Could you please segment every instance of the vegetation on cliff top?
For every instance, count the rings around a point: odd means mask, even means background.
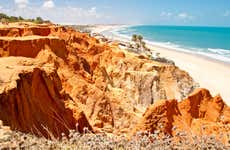
[[[0,22],[6,23],[9,22],[9,23],[16,22],[31,22],[39,24],[42,23],[50,23],[50,22],[49,20],[45,20],[40,17],[36,17],[35,19],[26,19],[20,16],[19,17],[13,16],[9,16],[3,13],[0,13]]]
[[[143,36],[134,34],[133,36],[132,34],[132,41],[135,42],[137,48],[144,49],[142,50],[147,50],[146,44],[143,40]]]

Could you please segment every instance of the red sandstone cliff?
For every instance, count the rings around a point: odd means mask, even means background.
[[[158,101],[161,99],[183,99],[193,91],[196,84],[188,74],[177,67],[150,60],[147,56],[142,56],[138,54],[119,49],[115,44],[110,44],[102,43],[87,34],[78,32],[71,29],[56,26],[26,25],[0,28],[0,71],[0,120],[13,129],[17,129],[24,132],[32,132],[38,134],[47,135],[47,129],[56,136],[60,136],[61,132],[68,133],[68,129],[74,129],[77,122],[79,131],[86,127],[95,132],[102,132],[118,134],[124,133],[135,132],[141,130],[147,130],[152,132],[159,128],[159,123],[163,125],[163,132],[173,134],[172,127],[177,125],[179,130],[192,130],[200,124],[215,124],[218,130],[222,131],[218,124],[229,124],[229,108],[225,105],[220,97],[212,98],[206,89],[196,93],[179,103],[175,100],[167,101]],[[221,119],[223,115],[225,120]]]
[[[207,134],[217,134],[222,133],[226,135],[230,133],[230,128],[229,124],[230,120],[229,116],[230,112],[230,108],[226,105],[220,96],[212,97],[207,89],[198,89],[185,99],[180,102],[173,100],[163,100],[156,103],[148,107],[141,120],[134,130],[133,129],[134,133],[138,131],[148,131],[153,133],[157,130],[168,134],[175,135],[177,131],[185,131],[191,134],[196,134],[200,135]]]
[[[84,127],[88,127],[90,130],[92,129],[87,120],[85,115],[77,104],[73,102],[72,98],[67,94],[63,90],[61,81],[53,67],[48,65],[38,65],[37,62],[31,59],[21,58],[2,58],[0,61],[0,65],[1,73],[0,78],[1,82],[0,87],[0,118],[4,124],[9,126],[13,129],[18,130],[24,132],[29,132],[34,133],[38,135],[42,135],[47,137],[52,135],[56,137],[60,136],[62,132],[63,133],[68,133],[69,129],[78,129],[81,133]],[[78,124],[78,127],[75,125]]]

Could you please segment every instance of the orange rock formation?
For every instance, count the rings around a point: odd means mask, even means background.
[[[56,137],[60,136],[62,132],[68,134],[69,129],[77,129],[82,132],[84,127],[91,129],[91,127],[88,122],[86,116],[76,103],[74,103],[71,97],[63,91],[61,81],[53,67],[49,65],[42,65],[37,64],[34,60],[25,58],[12,58],[1,58],[0,61],[1,76],[0,93],[0,117],[4,124],[11,126],[12,129],[19,130],[25,132],[30,132],[48,137],[52,135]],[[77,123],[79,126],[75,127]]]
[[[0,37],[0,48],[1,46],[0,52],[0,56],[6,57],[7,56],[15,56],[32,57],[32,58],[36,57],[39,52],[44,49],[48,49],[53,50],[55,54],[63,59],[65,59],[67,56],[67,51],[65,43],[65,41],[58,38],[53,37],[49,37],[31,36],[27,36],[25,37]]]
[[[78,124],[78,129],[81,133],[84,127],[88,127],[92,132],[103,132],[117,134],[128,133],[132,131],[147,130],[152,132],[159,128],[159,123],[163,125],[163,131],[173,135],[172,127],[175,126],[182,130],[192,130],[202,124],[209,124],[213,123],[217,126],[216,131],[222,129],[217,124],[228,124],[230,116],[228,112],[230,108],[225,105],[220,97],[212,98],[207,90],[202,90],[179,103],[175,100],[165,101],[158,101],[161,99],[183,99],[193,91],[196,85],[191,77],[184,71],[175,66],[162,63],[151,60],[144,54],[138,54],[117,48],[116,43],[101,43],[96,39],[85,33],[81,33],[69,28],[61,27],[53,25],[43,25],[13,24],[15,25],[4,26],[0,28],[0,71],[0,119],[5,124],[15,129],[25,132],[31,132],[43,135],[48,136],[47,130],[54,135],[58,137],[62,132],[67,133],[69,129],[76,129],[76,124]]]
[[[230,120],[229,116],[230,112],[230,108],[225,104],[220,96],[212,97],[207,89],[198,89],[193,93],[186,99],[179,102],[175,100],[168,100],[170,101],[165,100],[159,101],[153,105],[148,107],[141,120],[134,130],[133,129],[134,133],[138,131],[148,131],[152,133],[157,130],[161,131],[168,134],[173,135],[178,131],[185,131],[191,134],[195,134],[199,135],[206,134],[219,134],[221,133],[226,134],[230,134]]]

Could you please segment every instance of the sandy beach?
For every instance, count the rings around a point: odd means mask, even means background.
[[[160,53],[160,57],[161,56],[171,59],[175,62],[177,66],[186,71],[194,78],[194,80],[200,84],[200,87],[207,88],[210,90],[212,95],[215,95],[220,94],[225,101],[230,105],[230,91],[229,87],[230,83],[230,65],[203,57],[204,56],[197,56],[197,55],[180,52],[170,49],[152,45],[150,47],[154,50]]]
[[[156,52],[159,52],[161,57],[165,57],[174,61],[177,66],[182,69],[188,72],[194,80],[198,83],[199,83],[200,87],[209,89],[212,95],[216,95],[220,94],[227,104],[230,105],[230,91],[229,87],[230,83],[230,64],[229,64],[199,55],[179,51],[172,49],[151,44],[147,44],[148,47],[152,50]],[[98,33],[104,34],[106,37],[114,40],[127,41],[125,42],[129,41],[126,39],[113,34],[114,33],[109,31],[113,30],[119,27],[120,26],[111,26],[101,25],[94,28],[93,27],[93,32]]]

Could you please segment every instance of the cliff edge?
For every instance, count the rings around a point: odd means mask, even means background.
[[[14,130],[33,133],[49,137],[51,134],[58,138],[63,132],[67,134],[70,129],[76,129],[83,133],[86,126],[92,133],[108,133],[117,135],[135,133],[135,132],[145,130],[152,132],[159,129],[159,123],[162,123],[162,131],[167,134],[174,135],[172,128],[175,126],[181,130],[195,130],[202,125],[211,124],[215,126],[215,132],[211,129],[209,133],[217,133],[221,131],[226,131],[222,127],[223,123],[229,125],[229,108],[219,96],[212,98],[208,91],[203,89],[190,95],[195,89],[197,84],[193,80],[188,73],[171,64],[167,64],[152,60],[144,54],[139,54],[125,50],[119,48],[116,42],[106,43],[98,40],[85,33],[81,33],[71,28],[52,25],[27,25],[23,24],[13,25],[8,25],[0,28],[0,68],[1,72],[0,77],[0,120],[2,120],[4,125],[10,126]],[[168,101],[163,99],[174,99]]]

